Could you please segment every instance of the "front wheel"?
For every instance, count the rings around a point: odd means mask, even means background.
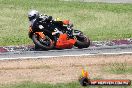
[[[38,46],[36,47],[42,49],[47,50],[52,49],[54,46],[53,41],[47,36],[46,35],[44,39],[42,38],[38,35],[34,33],[32,36],[32,39],[35,45],[36,46]]]

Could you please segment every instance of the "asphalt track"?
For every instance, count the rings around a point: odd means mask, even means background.
[[[119,46],[105,47],[95,47],[97,48],[91,47],[83,49],[73,49],[57,50],[41,51],[24,51],[8,52],[0,54],[0,60],[11,59],[20,59],[35,58],[44,58],[53,57],[68,56],[76,56],[91,55],[95,55],[110,54],[132,54],[132,45],[123,45]]]
[[[41,51],[37,51],[33,50],[33,46],[14,46],[4,47],[0,47],[1,52],[0,53],[0,60],[11,59],[22,59],[39,58],[47,58],[51,57],[70,56],[77,56],[90,55],[94,55],[111,54],[132,54],[132,39],[128,39],[126,40],[121,40],[105,41],[96,41],[92,42],[90,47],[89,48],[81,49],[75,48],[69,49],[57,50]]]

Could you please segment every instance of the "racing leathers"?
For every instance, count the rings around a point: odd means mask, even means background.
[[[63,29],[64,31],[67,30],[67,32],[68,36],[69,36],[73,35],[71,34],[72,30],[71,32],[71,28],[68,23],[66,26],[63,26],[64,22],[62,21],[57,21],[53,20],[52,16],[42,15],[39,16],[39,17],[31,21],[30,22],[30,27],[31,27],[33,32],[32,33],[40,31],[45,31],[49,34],[54,35],[61,33],[62,33]],[[29,35],[29,37],[32,37],[30,35],[32,35],[30,32]],[[54,33],[54,34],[51,33],[55,32]]]

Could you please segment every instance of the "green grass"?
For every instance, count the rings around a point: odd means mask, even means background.
[[[23,82],[25,83],[15,84],[15,85],[1,86],[0,88],[83,88],[85,87],[82,87],[79,83],[79,82],[70,83],[64,84],[63,83],[59,84],[47,84],[37,83],[27,82]],[[87,86],[86,88],[131,88],[132,86]]]
[[[97,3],[93,3],[73,2],[67,2],[60,0],[0,0],[0,10],[1,8],[0,15],[0,46],[13,45],[31,44],[32,42],[28,37],[28,23],[27,14],[29,10],[34,9],[38,10],[39,11],[44,14],[51,15],[55,18],[60,17],[58,18],[65,19],[70,19],[73,23],[75,27],[76,28],[82,30],[86,35],[90,37],[91,40],[108,40],[117,39],[128,38],[132,38],[132,4],[113,4]]]
[[[132,65],[129,65],[125,62],[121,63],[111,63],[107,66],[104,67],[103,70],[110,73],[117,74],[131,74],[132,72]]]

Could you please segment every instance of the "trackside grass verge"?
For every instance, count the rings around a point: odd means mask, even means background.
[[[82,87],[79,83],[79,82],[68,83],[66,84],[67,83],[63,84],[64,83],[56,84],[46,84],[38,83],[26,82],[22,82],[24,83],[14,84],[16,85],[12,85],[8,86],[10,85],[6,86],[1,86],[0,88],[83,88],[85,87]],[[131,88],[132,86],[87,86],[86,88]]]
[[[117,74],[126,74],[130,73],[131,75],[132,71],[132,66],[127,64],[128,63],[125,62],[121,63],[110,63],[108,66],[104,67],[104,70],[110,73]]]
[[[38,10],[39,11],[44,14],[51,15],[55,18],[60,17],[58,18],[65,19],[70,19],[74,24],[75,28],[82,30],[86,35],[90,37],[91,40],[108,40],[115,39],[132,38],[132,34],[131,36],[132,30],[132,4],[112,4],[98,3],[74,2],[70,2],[59,0],[0,0],[0,9],[1,7],[0,16],[0,46],[15,45],[27,44],[31,44],[32,42],[28,37],[28,24],[27,14],[29,10],[34,9]]]

